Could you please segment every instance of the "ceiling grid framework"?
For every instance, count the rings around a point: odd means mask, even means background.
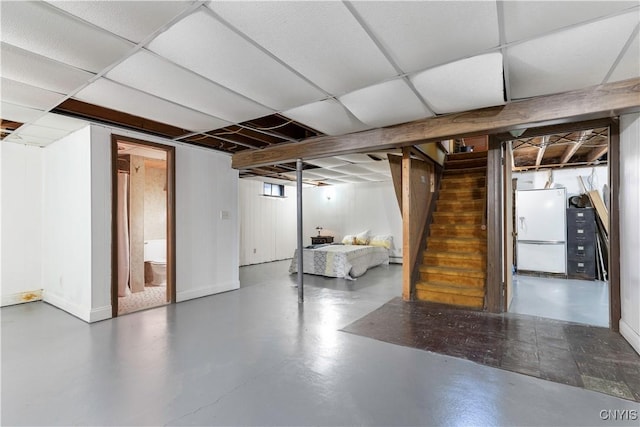
[[[151,133],[182,143],[199,145],[231,154],[324,135],[340,135],[399,124],[438,115],[500,105],[527,98],[640,76],[639,1],[503,2],[499,1],[349,2],[229,2],[224,1],[38,2],[1,2],[2,103],[0,112],[3,141],[46,146],[83,123],[98,122]],[[292,165],[272,167],[270,173],[290,173]],[[335,168],[326,168],[332,176],[325,179],[340,180]],[[61,113],[85,120],[69,122]],[[318,165],[308,164],[306,168],[322,169]]]

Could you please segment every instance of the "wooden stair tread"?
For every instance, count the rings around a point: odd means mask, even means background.
[[[470,159],[487,158],[488,154],[488,151],[483,151],[464,152],[458,153],[451,153],[446,156],[446,161],[454,161],[460,159]]]
[[[482,279],[486,278],[486,272],[481,270],[474,269],[460,268],[449,267],[433,266],[429,266],[421,265],[419,269],[420,272],[442,274],[440,275],[458,276],[465,277],[482,278]]]
[[[481,229],[483,228],[479,225],[475,224],[433,224],[432,223],[431,228],[441,229],[458,230],[472,230]]]
[[[486,254],[482,253],[472,252],[463,252],[449,251],[427,250],[423,253],[425,257],[442,258],[468,259],[486,259]]]
[[[416,284],[416,290],[454,294],[468,296],[480,297],[484,297],[485,293],[485,288],[460,286],[452,285],[447,283],[433,282],[429,282],[421,281]]]
[[[434,217],[436,216],[449,217],[473,217],[479,215],[483,215],[483,210],[472,210],[470,211],[468,210],[463,212],[451,211],[435,211],[434,213]]]
[[[445,177],[449,175],[457,175],[466,174],[481,173],[486,174],[486,166],[478,167],[467,168],[453,169],[446,169],[446,164],[443,173]]]

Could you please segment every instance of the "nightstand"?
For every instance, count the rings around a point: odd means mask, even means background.
[[[312,237],[311,238],[311,243],[315,245],[316,244],[334,243],[333,242],[334,236],[314,236]]]

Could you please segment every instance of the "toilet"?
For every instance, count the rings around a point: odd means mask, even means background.
[[[144,242],[144,266],[145,286],[166,286],[166,239],[158,239],[156,240],[149,240]]]

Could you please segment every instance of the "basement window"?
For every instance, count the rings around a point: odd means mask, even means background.
[[[263,187],[263,196],[278,197],[283,198],[285,197],[284,186],[283,184],[276,184],[264,182]]]

